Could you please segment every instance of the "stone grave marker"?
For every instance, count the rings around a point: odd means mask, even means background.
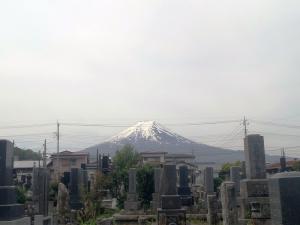
[[[127,201],[125,201],[124,206],[125,210],[128,211],[136,211],[140,209],[141,205],[141,204],[138,200],[138,198],[136,190],[136,170],[135,168],[131,168],[128,173],[129,177],[129,190],[127,194]]]
[[[299,211],[300,207],[300,172],[287,172],[285,173],[281,173],[273,175],[269,180],[270,199],[271,217],[272,225],[293,225],[300,224],[300,215]]]
[[[186,166],[182,166],[180,167],[179,168],[179,180],[178,195],[180,195],[182,203],[182,205],[187,206],[191,206],[193,203],[192,195],[191,194],[191,190],[189,186],[189,180],[188,178],[189,174],[188,167]]]

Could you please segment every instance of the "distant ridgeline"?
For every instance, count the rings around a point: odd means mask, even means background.
[[[14,149],[14,156],[16,160],[38,160],[40,159],[40,155],[37,153],[29,149],[23,149],[16,147]]]

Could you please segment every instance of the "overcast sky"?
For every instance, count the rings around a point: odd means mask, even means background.
[[[0,125],[25,124],[61,121],[120,123],[134,123],[140,120],[156,120],[162,123],[177,122],[194,122],[230,119],[240,119],[245,115],[250,118],[292,124],[300,124],[300,28],[300,0],[253,0],[249,1],[237,0],[180,0],[105,0],[50,0],[28,0],[24,1],[2,0],[0,4]],[[175,127],[176,131],[185,136],[205,135],[206,130],[211,134],[230,133],[235,127],[229,125],[225,128],[211,127],[202,129]],[[33,132],[33,130],[1,130],[0,135]],[[109,136],[119,130],[97,131],[97,135]],[[300,140],[294,138],[281,145],[300,145]],[[278,131],[287,134],[299,135],[299,129]],[[272,132],[276,128],[260,128]],[[270,139],[270,145],[279,145]]]

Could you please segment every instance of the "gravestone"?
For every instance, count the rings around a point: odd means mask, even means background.
[[[63,175],[62,179],[61,177],[61,182],[66,186],[64,187],[68,188],[70,183],[70,177],[71,173],[69,172],[64,172]]]
[[[241,163],[241,179],[246,179],[246,163],[247,162],[243,161]]]
[[[129,190],[127,194],[127,201],[125,201],[124,206],[125,210],[128,211],[136,211],[140,209],[141,205],[141,204],[138,200],[138,198],[136,190],[136,170],[135,168],[131,168],[128,173],[129,179]]]
[[[214,192],[214,183],[213,168],[211,167],[206,167],[204,170],[204,189],[206,193],[206,195],[213,194]]]
[[[300,215],[299,211],[300,205],[300,172],[288,172],[286,173],[280,173],[273,176],[269,179],[270,200],[271,216],[272,225],[295,225],[300,223]]]
[[[156,211],[157,209],[160,205],[159,202],[160,204],[160,192],[159,194],[160,186],[161,169],[162,168],[154,168],[154,193],[152,195],[152,209]]]
[[[70,177],[69,194],[69,200],[70,208],[74,210],[78,210],[82,208],[83,206],[83,205],[81,201],[80,191],[81,187],[81,178],[80,169],[76,168],[72,168],[71,171]]]
[[[109,171],[109,156],[107,156],[103,155],[102,160],[102,172],[104,173],[108,173]]]
[[[177,193],[177,178],[176,165],[172,164],[165,164],[163,170],[160,182],[161,204],[161,208],[157,208],[157,217],[158,225],[181,225],[186,224],[186,211],[181,208],[181,201],[180,197]]]
[[[222,209],[223,221],[223,225],[238,225],[238,220],[237,205],[236,192],[235,187],[235,183],[233,182],[223,182],[221,186],[221,195]]]
[[[12,222],[20,219],[23,220],[24,210],[24,205],[20,204],[17,204],[16,197],[16,187],[12,186],[13,182],[12,169],[13,171],[13,145],[10,141],[4,140],[0,140],[0,224],[15,224]],[[24,221],[24,225],[28,222]],[[12,221],[11,223],[7,221]]]
[[[58,188],[57,202],[57,206],[58,220],[59,224],[66,224],[69,219],[70,215],[69,195],[69,193],[66,187],[63,183],[59,183]]]
[[[36,207],[36,214],[47,216],[48,214],[48,198],[49,180],[49,176],[48,172],[46,168],[34,168],[33,173],[33,202]]]
[[[264,139],[261,135],[255,134],[251,135],[249,135],[245,137],[244,142],[245,149],[246,169],[246,175],[248,179],[264,179],[266,178],[265,155],[264,143]]]
[[[191,194],[191,190],[189,186],[189,180],[188,178],[189,174],[188,167],[186,166],[182,166],[180,167],[179,168],[179,180],[178,195],[180,195],[182,203],[182,205],[186,206],[190,206],[193,204],[193,200]]]
[[[208,195],[207,198],[207,205],[208,210],[207,219],[208,225],[218,225],[219,221],[218,216],[218,203],[216,195],[215,194],[213,195]]]
[[[98,169],[101,173],[102,171],[102,158],[101,154],[99,154],[97,159],[98,161],[98,166],[97,164],[98,168]]]
[[[241,198],[240,211],[240,215],[241,219],[251,219],[254,223],[263,225],[270,224],[270,204],[269,195],[268,180],[264,178],[266,178],[265,162],[265,157],[264,140],[262,136],[258,135],[249,135],[244,138],[246,165],[246,171],[247,179],[241,180],[240,185],[240,194]]]
[[[88,170],[87,172],[86,168],[85,166],[83,170],[83,167],[80,171],[81,175],[80,178],[81,176],[81,181],[80,181],[82,185],[83,190],[85,191],[89,191],[88,184],[89,181],[88,176]]]
[[[237,194],[239,194],[240,190],[240,182],[241,178],[240,174],[241,168],[237,166],[232,166],[230,169],[230,181],[235,183],[235,189]]]

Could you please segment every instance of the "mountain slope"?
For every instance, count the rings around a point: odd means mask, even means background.
[[[112,155],[119,149],[126,144],[133,145],[137,151],[141,152],[144,151],[165,151],[171,153],[188,153],[196,155],[196,160],[200,162],[214,162],[219,163],[230,162],[238,160],[244,160],[244,151],[235,151],[211,146],[195,142],[181,136],[170,131],[155,121],[147,121],[145,122],[140,122],[133,126],[126,129],[117,135],[102,143],[88,148],[84,150],[90,153],[90,155],[96,155],[97,150],[98,148],[100,153],[108,153]]]

